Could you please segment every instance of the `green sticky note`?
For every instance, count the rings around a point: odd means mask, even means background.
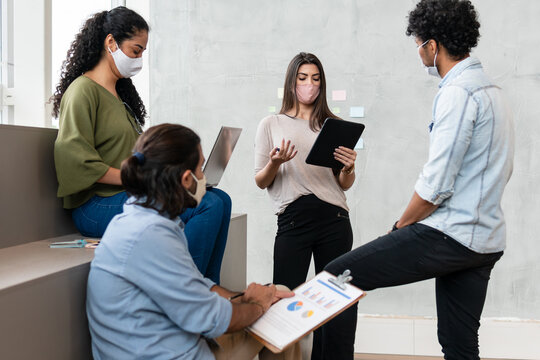
[[[271,113],[275,113],[276,111],[276,106],[268,106],[268,112]]]
[[[336,114],[340,114],[340,107],[333,107],[332,109],[332,113]]]

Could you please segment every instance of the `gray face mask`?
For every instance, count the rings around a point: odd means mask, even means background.
[[[440,75],[436,66],[436,60],[438,53],[438,48],[435,55],[434,60],[434,65],[432,66],[428,66],[424,65],[424,64],[421,57],[420,56],[420,48],[422,48],[430,40],[426,40],[424,43],[419,46],[418,47],[418,55],[420,58],[421,63],[426,72],[430,75],[433,76],[440,78]]]

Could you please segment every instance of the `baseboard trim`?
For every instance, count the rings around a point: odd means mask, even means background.
[[[360,314],[359,313],[355,345],[355,353],[362,353],[406,355],[429,356],[443,356],[437,338],[437,330],[436,319],[431,317],[418,317]],[[481,358],[506,359],[535,360],[540,359],[540,348],[535,340],[540,339],[540,320],[511,319],[501,318],[482,318],[479,336]]]

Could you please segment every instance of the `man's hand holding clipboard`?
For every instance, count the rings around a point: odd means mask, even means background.
[[[365,292],[348,283],[351,278],[347,272],[337,277],[327,272],[323,271],[310,280],[294,289],[294,297],[284,298],[272,305],[266,313],[247,329],[250,334],[273,352],[278,353],[293,344],[301,338],[333,318],[365,296]]]

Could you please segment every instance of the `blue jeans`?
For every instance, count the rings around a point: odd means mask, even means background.
[[[188,241],[188,247],[194,261],[202,275],[219,284],[221,264],[226,245],[231,213],[231,198],[224,192],[215,188],[209,188],[198,207],[186,209],[180,216],[185,225],[184,231]],[[72,218],[81,234],[88,237],[102,237],[108,224],[115,215],[122,213],[124,204],[128,198],[125,191],[110,197],[94,196],[84,204],[72,211]]]
[[[184,231],[188,241],[189,251],[200,272],[206,277],[218,284],[220,283],[220,272],[222,260],[226,245],[231,215],[231,209],[232,203],[230,197],[224,191],[214,188],[209,188],[198,207],[194,208],[188,208],[179,216],[186,225]]]

